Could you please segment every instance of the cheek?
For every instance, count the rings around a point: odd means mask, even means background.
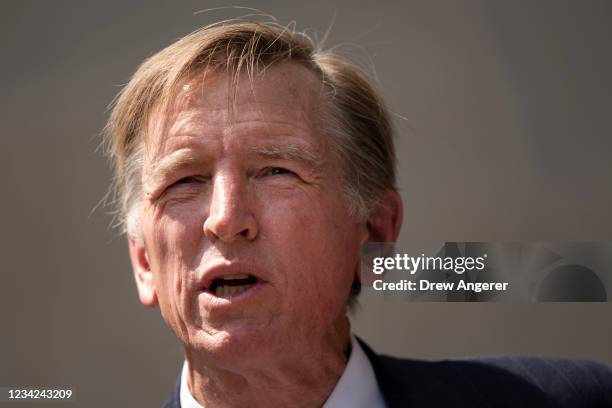
[[[145,238],[149,259],[162,312],[167,321],[176,320],[177,316],[186,314],[188,310],[187,297],[187,287],[190,281],[195,276],[193,272],[197,267],[200,258],[201,248],[201,224],[197,212],[187,208],[180,209],[168,205],[164,207],[159,207],[149,212],[150,216],[145,216],[143,224]]]
[[[334,310],[343,310],[359,261],[359,245],[356,226],[348,217],[341,203],[336,201],[326,202],[312,201],[307,203],[293,202],[269,212],[270,221],[263,224],[269,227],[268,238],[273,241],[272,246],[279,249],[275,251],[284,262],[281,268],[284,272],[288,293],[294,302],[310,307],[309,313],[314,313],[317,308],[332,316]]]
[[[152,219],[152,232],[155,242],[159,244],[160,254],[160,262],[165,263],[173,260],[182,264],[189,263],[200,250],[201,237],[203,233],[202,226],[203,228],[204,218],[200,211],[201,207],[197,202],[181,203],[169,202],[157,207],[154,212]],[[186,265],[191,268],[195,265]]]

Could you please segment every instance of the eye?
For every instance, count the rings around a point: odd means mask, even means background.
[[[263,176],[273,176],[286,175],[290,175],[294,174],[293,172],[284,168],[278,167],[270,167],[265,169],[264,169],[262,173]]]
[[[193,176],[188,176],[183,178],[182,178],[175,182],[174,185],[189,184],[194,183],[199,181]]]

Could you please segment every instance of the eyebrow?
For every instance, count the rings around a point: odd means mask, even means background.
[[[202,159],[190,149],[185,148],[174,152],[160,160],[153,168],[150,176],[145,185],[146,194],[150,194],[163,183],[165,177],[169,174],[171,174],[179,169],[199,163]]]
[[[321,155],[314,152],[309,149],[297,144],[271,144],[273,145],[259,146],[251,148],[251,152],[265,159],[294,161],[301,164],[311,170],[315,170],[322,166],[323,161]]]

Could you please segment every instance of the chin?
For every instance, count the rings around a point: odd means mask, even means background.
[[[246,355],[252,358],[255,352],[259,357],[267,351],[274,351],[275,338],[279,336],[270,336],[269,332],[262,329],[262,324],[239,322],[225,323],[222,328],[201,328],[197,330],[196,334],[189,343],[194,349],[219,358],[225,361],[231,361],[237,358],[243,359]]]

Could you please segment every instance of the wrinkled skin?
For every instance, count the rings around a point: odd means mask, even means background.
[[[401,204],[396,192],[388,193],[389,209],[380,211],[367,222],[356,222],[349,214],[342,190],[342,171],[320,127],[321,85],[315,75],[296,63],[285,63],[272,67],[253,81],[243,74],[233,103],[228,103],[231,93],[227,74],[209,73],[204,80],[196,77],[183,84],[170,111],[157,111],[150,120],[146,140],[143,173],[144,199],[140,221],[142,239],[130,238],[130,253],[141,302],[150,307],[158,305],[166,322],[183,343],[189,367],[189,388],[196,399],[207,407],[230,406],[296,406],[322,406],[346,365],[350,330],[346,307],[351,285],[359,270],[361,245],[375,234],[378,239],[394,240],[401,221]],[[255,290],[237,300],[223,301],[204,293],[205,280],[213,271],[254,274],[260,281]]]

